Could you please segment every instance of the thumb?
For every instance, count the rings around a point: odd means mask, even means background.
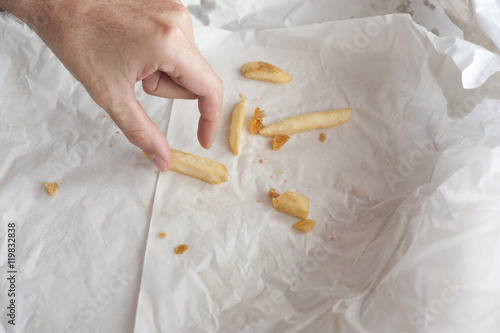
[[[144,151],[160,171],[167,171],[170,167],[172,162],[170,150],[167,139],[160,129],[150,118],[146,113],[141,105],[136,99],[133,93],[127,98],[123,99],[123,97],[119,98],[122,102],[108,109],[109,115],[126,136],[130,142]]]

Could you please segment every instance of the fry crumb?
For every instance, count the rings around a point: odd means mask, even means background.
[[[257,200],[257,203],[261,203],[261,200]]]
[[[109,147],[114,147],[114,144],[110,144]]]
[[[263,162],[262,158],[261,160],[260,158],[259,163],[262,164]]]
[[[262,118],[266,116],[265,111],[260,109],[261,108],[256,108],[254,112],[254,115],[250,122],[250,133],[253,134],[258,134],[260,130],[264,128],[265,126],[263,125]]]
[[[117,134],[121,133],[119,132],[121,131],[116,131]]]
[[[104,113],[103,118],[109,119],[109,116],[105,114]]]
[[[158,174],[158,171],[155,171],[156,174]]]
[[[272,198],[276,198],[280,196],[276,191],[274,188],[270,188],[269,192],[269,196]]]
[[[45,181],[45,186],[48,194],[53,195],[51,196],[56,196],[56,193],[59,188],[59,186],[57,182],[52,183],[46,182]]]
[[[283,180],[286,182],[284,183],[288,183],[288,179]]]
[[[320,142],[325,142],[327,138],[325,131],[324,133],[323,131],[320,135]]]
[[[162,232],[158,234],[160,235],[159,236],[163,238],[167,238],[167,233],[166,232]]]
[[[315,225],[315,221],[313,220],[301,220],[293,225],[293,227],[304,232],[308,232],[312,230],[313,229]]]
[[[333,236],[329,239],[334,240],[335,238]]]
[[[175,249],[175,253],[178,254],[182,254],[188,250],[189,248],[189,246],[185,244],[182,244],[178,246]]]
[[[280,148],[291,138],[287,135],[283,135],[279,134],[279,135],[274,136],[272,146],[273,150],[280,150]]]
[[[164,213],[162,212],[160,212],[160,215],[164,215]]]

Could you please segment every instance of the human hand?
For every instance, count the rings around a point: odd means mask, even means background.
[[[27,23],[39,35],[77,80],[81,82],[95,102],[106,110],[130,141],[148,154],[156,166],[163,172],[171,166],[170,150],[165,135],[152,121],[135,97],[134,86],[136,82],[142,81],[144,92],[153,95],[168,98],[198,99],[198,106],[201,115],[198,130],[198,139],[203,148],[210,148],[220,125],[222,103],[223,83],[198,51],[195,45],[190,14],[180,0],[24,0],[16,1],[0,0],[0,6]]]

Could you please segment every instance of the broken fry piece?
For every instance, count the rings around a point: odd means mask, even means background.
[[[202,180],[211,184],[217,185],[228,181],[228,171],[225,165],[212,160],[173,149],[171,149],[172,163],[170,170],[179,173]]]
[[[325,142],[327,138],[327,136],[325,132],[322,132],[320,135],[320,142]]]
[[[256,108],[254,112],[254,115],[250,122],[250,133],[253,134],[258,134],[260,130],[261,130],[266,127],[263,125],[262,118],[266,116],[265,111],[260,109],[261,108]]]
[[[175,253],[178,254],[182,254],[188,250],[189,248],[190,247],[186,244],[182,244],[178,246],[175,249]]]
[[[349,120],[352,114],[352,108],[346,108],[344,109],[333,110],[327,111],[310,113],[292,117],[266,127],[265,127],[258,132],[265,136],[273,136],[281,134],[284,135],[289,135],[308,130],[330,127],[342,124]]]
[[[282,134],[274,136],[272,146],[273,150],[280,150],[280,149],[290,138],[290,136],[286,135],[280,135]]]
[[[312,230],[314,228],[315,224],[315,220],[310,220],[304,219],[294,224],[293,227],[304,232],[308,232]]]
[[[49,183],[50,182],[45,182],[45,187],[47,191],[47,193],[53,196],[56,196],[56,193],[59,188],[59,186],[57,182]]]
[[[289,215],[303,219],[307,219],[309,210],[309,199],[306,197],[290,191],[286,191],[286,192],[276,198],[272,198],[273,206],[278,211],[285,213]]]
[[[230,129],[229,144],[230,148],[234,155],[238,155],[240,151],[240,146],[242,130],[245,116],[245,108],[246,98],[243,96],[240,102],[236,106],[232,113]]]
[[[241,67],[241,71],[244,76],[251,79],[276,83],[281,84],[285,84],[293,80],[293,76],[281,69],[275,66],[265,62],[250,62],[245,64]]]

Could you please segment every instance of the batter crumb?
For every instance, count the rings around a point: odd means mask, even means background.
[[[45,186],[48,194],[53,195],[51,196],[56,196],[56,193],[59,188],[59,186],[57,182],[52,183],[46,182],[45,181]]]
[[[280,148],[291,138],[287,135],[280,135],[282,134],[274,136],[272,145],[272,149],[275,150],[280,150]]]
[[[269,192],[269,196],[272,198],[276,198],[280,196],[279,195],[274,188],[270,188]]]
[[[322,132],[320,135],[320,140],[321,142],[325,142],[327,138],[327,136],[325,132]]]
[[[263,162],[262,158],[261,160],[260,158],[259,163],[262,164]]]
[[[121,133],[119,132],[121,131],[116,131],[117,134]]]
[[[166,232],[162,232],[158,234],[160,235],[159,236],[163,238],[167,238],[167,233]]]
[[[250,122],[250,133],[253,134],[258,134],[261,129],[265,127],[263,124],[262,120],[266,115],[265,116],[265,111],[260,109],[261,108],[256,108],[254,112],[254,115]]]
[[[182,254],[188,250],[189,248],[189,246],[185,244],[182,244],[178,246],[175,249],[175,253],[178,254]]]

